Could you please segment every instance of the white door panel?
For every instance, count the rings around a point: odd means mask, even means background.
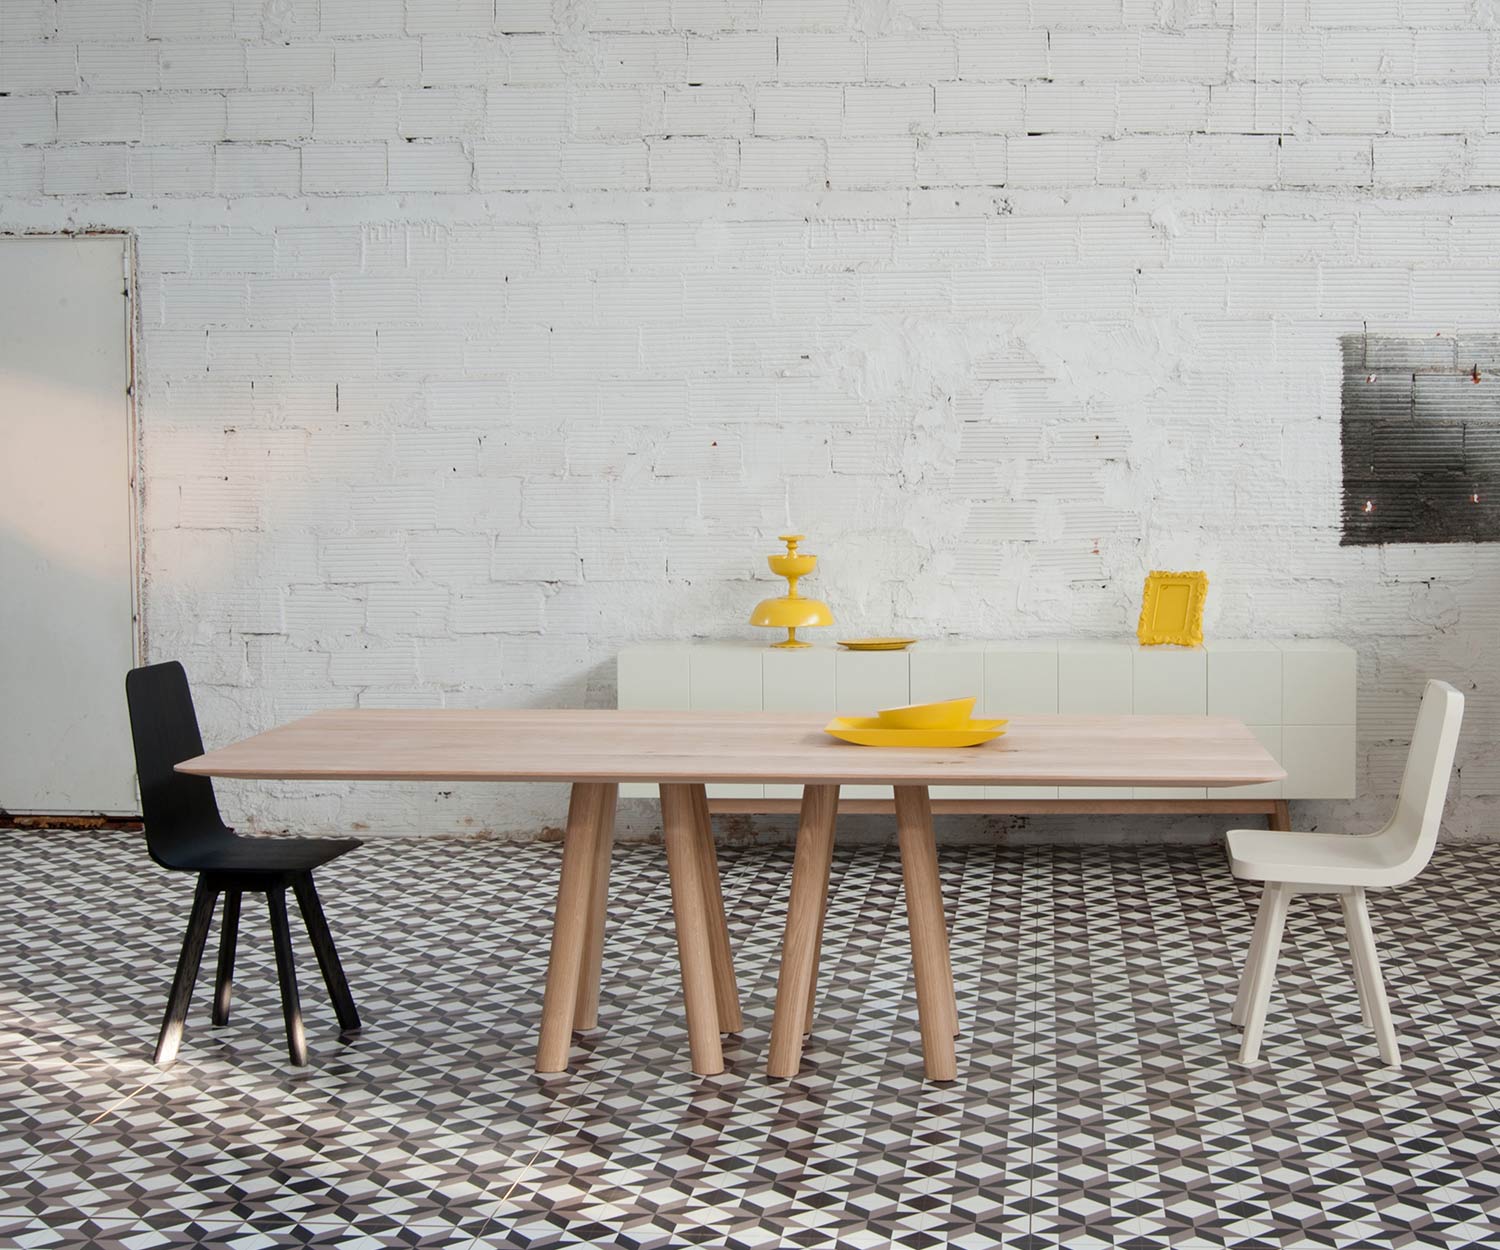
[[[16,812],[134,814],[138,809],[123,683],[134,660],[129,329],[125,237],[0,237],[0,586],[0,809]]]

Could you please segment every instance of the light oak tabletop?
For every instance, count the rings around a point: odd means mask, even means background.
[[[181,763],[179,772],[249,779],[607,782],[773,782],[809,785],[872,783],[906,785],[983,784],[1063,784],[1081,786],[1234,786],[1281,780],[1286,774],[1244,725],[1231,718],[1199,716],[1026,716],[1011,718],[1005,735],[983,746],[951,749],[871,748],[842,743],[821,732],[827,715],[745,712],[611,710],[363,709],[323,711]]]

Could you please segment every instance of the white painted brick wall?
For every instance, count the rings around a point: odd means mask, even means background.
[[[1116,0],[628,0],[340,0],[272,5],[171,0],[8,4],[0,24],[0,230],[125,229],[137,236],[145,614],[151,658],[184,657],[199,685],[207,737],[219,742],[319,706],[611,703],[615,649],[636,637],[748,635],[747,609],[772,586],[761,559],[788,526],[807,531],[842,632],[1002,635],[1129,632],[1147,568],[1205,567],[1212,577],[1208,629],[1225,634],[1334,634],[1361,649],[1361,803],[1317,819],[1367,818],[1389,799],[1421,678],[1444,675],[1471,694],[1452,831],[1480,837],[1497,829],[1500,558],[1493,547],[1342,549],[1337,542],[1339,335],[1364,326],[1425,337],[1500,323],[1500,129],[1491,77],[1497,38],[1487,6],[1456,0],[1316,0],[1280,6]],[[225,802],[246,826],[534,829],[559,817],[551,790],[386,788],[226,786]]]

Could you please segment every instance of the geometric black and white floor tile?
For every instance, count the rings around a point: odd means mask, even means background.
[[[816,1024],[798,1080],[771,1082],[762,1073],[790,863],[788,849],[727,850],[720,857],[747,1028],[726,1042],[726,1073],[701,1079],[688,1072],[667,881],[659,848],[616,850],[600,1030],[578,1038],[570,1073],[538,1078],[531,1070],[559,848],[441,840],[376,841],[320,872],[320,887],[366,1027],[342,1047],[301,931],[295,931],[312,1055],[308,1069],[287,1067],[264,912],[247,897],[234,1016],[228,1028],[209,1027],[206,965],[179,1062],[160,1071],[149,1060],[193,882],[150,865],[137,834],[0,833],[0,1245],[26,1247],[443,1247],[1044,1248],[1497,1246],[1500,1232],[1500,848],[1443,848],[1418,881],[1373,900],[1406,1065],[1385,1070],[1360,1021],[1334,903],[1295,899],[1260,1067],[1238,1067],[1228,1012],[1257,894],[1231,879],[1217,848],[952,848],[941,853],[961,1022],[958,1081],[924,1083],[895,850],[864,846],[836,853]]]

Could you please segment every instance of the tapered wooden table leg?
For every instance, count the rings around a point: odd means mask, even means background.
[[[953,1080],[956,1076],[954,995],[929,798],[926,786],[896,786],[895,805],[926,1074],[930,1080]]]
[[[607,901],[615,818],[618,796],[618,784],[601,785],[603,791],[592,873],[592,896],[589,908],[589,928],[585,944],[574,1015],[573,1028],[580,1031],[592,1029],[597,1026],[602,961],[607,911]]]
[[[767,1069],[770,1077],[791,1078],[798,1074],[815,978],[838,803],[839,786],[806,786],[803,793]]]
[[[724,905],[706,790],[703,785],[692,786],[696,834],[708,921],[708,933],[713,971],[718,1025],[721,1033],[741,1033],[743,1022]]]
[[[696,807],[692,784],[661,784],[660,789],[662,813],[693,1072],[710,1076],[724,1071],[714,977],[704,866],[698,841]]]
[[[821,962],[821,951],[824,929],[826,925],[827,903],[826,887],[813,947],[812,973],[809,979],[807,1004],[803,1027],[804,1036],[810,1035],[813,1030],[816,1011],[818,979]]]
[[[536,1062],[538,1073],[565,1072],[589,933],[595,870],[604,817],[611,786],[593,783],[574,783],[571,795]]]

